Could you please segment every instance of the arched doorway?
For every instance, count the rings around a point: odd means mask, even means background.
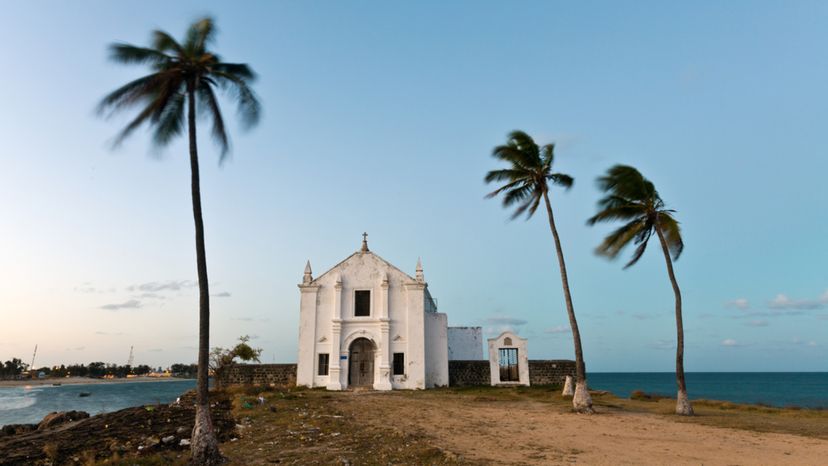
[[[358,338],[350,345],[348,385],[352,387],[356,387],[373,386],[374,378],[374,346],[372,342],[365,338]]]

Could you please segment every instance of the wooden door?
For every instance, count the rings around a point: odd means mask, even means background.
[[[349,372],[349,386],[357,387],[364,386],[372,386],[374,377],[374,354],[373,345],[368,339],[360,338],[353,342],[350,349]]]

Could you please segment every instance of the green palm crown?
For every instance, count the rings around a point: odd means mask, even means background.
[[[205,18],[195,22],[188,30],[182,44],[163,31],[153,31],[150,47],[142,47],[126,44],[115,44],[110,47],[110,58],[116,62],[126,64],[145,64],[151,67],[152,73],[128,83],[107,95],[99,104],[98,111],[112,113],[136,106],[140,106],[140,112],[119,134],[115,142],[116,146],[145,122],[153,128],[153,142],[159,146],[164,146],[184,131],[186,102],[188,95],[197,101],[199,114],[212,119],[212,137],[221,149],[221,161],[225,158],[229,148],[229,140],[214,88],[230,93],[236,102],[243,127],[248,128],[258,123],[261,114],[259,101],[247,84],[255,80],[255,74],[247,64],[223,63],[218,55],[206,49],[215,37],[215,28],[212,19]]]
[[[598,201],[599,212],[588,220],[589,226],[601,222],[621,221],[626,223],[607,236],[595,251],[599,254],[614,259],[629,243],[634,243],[637,247],[630,261],[626,264],[625,268],[632,266],[641,258],[652,235],[658,231],[662,233],[672,256],[676,260],[680,255],[684,246],[678,221],[674,217],[675,210],[666,209],[664,203],[652,183],[633,167],[622,165],[617,165],[608,170],[606,175],[598,179],[598,186],[606,195]]]

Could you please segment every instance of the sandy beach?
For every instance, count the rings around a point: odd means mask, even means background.
[[[185,379],[169,377],[151,377],[139,376],[141,377],[126,378],[106,379],[82,377],[49,378],[37,379],[13,380],[0,380],[0,388],[7,387],[46,386],[57,384],[64,385],[82,385],[123,383],[144,382],[159,382],[180,381]]]

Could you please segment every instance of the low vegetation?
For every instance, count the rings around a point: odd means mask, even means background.
[[[510,436],[516,440],[526,433],[549,427],[535,422],[516,421],[509,428],[491,419],[506,419],[534,411],[566,416],[573,409],[570,400],[561,396],[559,387],[527,387],[505,388],[481,387],[448,388],[420,391],[364,392],[330,392],[319,389],[284,389],[250,386],[232,387],[211,397],[220,401],[213,413],[220,427],[221,450],[231,464],[248,465],[283,464],[482,464],[498,452],[463,438],[463,433],[452,429],[452,424],[465,425],[484,438]],[[189,435],[193,418],[193,395],[183,400],[188,409],[162,406],[139,407],[99,416],[49,430],[0,439],[0,465],[14,464],[154,465],[184,465],[190,458],[180,439]],[[670,422],[698,424],[759,432],[783,433],[828,440],[828,410],[780,408],[695,399],[696,417],[673,417],[675,399],[638,392],[629,400],[603,392],[591,392],[597,413],[596,419],[662,419]],[[559,450],[530,442],[521,448],[530,462],[568,462],[586,453],[574,448]],[[145,446],[169,435],[175,435],[175,442]],[[504,458],[504,463],[527,461]]]

